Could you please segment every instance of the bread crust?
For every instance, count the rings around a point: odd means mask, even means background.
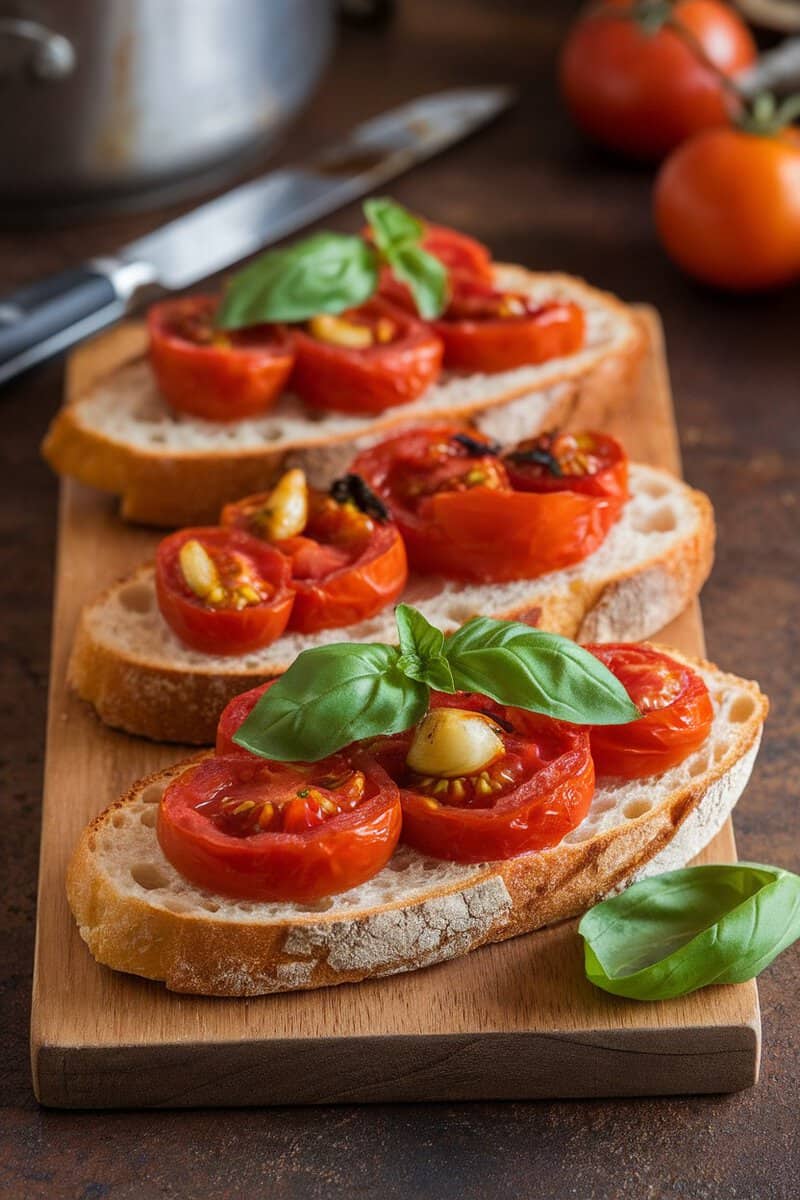
[[[566,287],[626,326],[626,333],[611,347],[600,347],[586,360],[561,361],[532,388],[529,384],[502,387],[477,399],[467,397],[426,413],[409,414],[403,405],[387,411],[374,421],[363,436],[326,430],[322,421],[319,434],[300,441],[282,440],[278,446],[267,443],[250,448],[158,452],[115,439],[86,423],[82,416],[83,403],[93,395],[97,384],[65,405],[54,419],[42,445],[42,453],[54,470],[95,488],[121,497],[121,515],[127,520],[164,527],[215,521],[223,504],[269,486],[289,466],[303,467],[312,479],[329,479],[343,470],[358,450],[404,425],[438,421],[468,422],[498,437],[507,426],[513,404],[533,394],[550,393],[540,424],[543,429],[564,423],[580,397],[583,401],[588,393],[606,398],[608,403],[629,386],[641,363],[646,342],[639,324],[627,306],[613,296],[563,274],[534,274],[520,267],[497,264],[497,276],[508,286],[521,288],[548,279],[556,287]]]
[[[504,940],[576,915],[643,874],[687,862],[708,843],[721,826],[748,781],[769,704],[756,685],[670,650],[672,655],[713,674],[713,686],[750,697],[747,719],[733,724],[722,754],[709,754],[706,768],[676,787],[649,811],[590,837],[504,862],[462,869],[459,879],[438,878],[434,868],[425,891],[404,898],[401,881],[394,899],[355,910],[335,904],[326,912],[294,911],[284,920],[255,921],[242,914],[175,912],[140,889],[141,895],[123,892],[99,862],[98,844],[115,834],[115,817],[137,805],[148,788],[160,790],[186,763],[149,777],[104,811],[84,831],[68,869],[67,894],[82,936],[97,960],[116,969],[164,981],[171,990],[216,995],[252,995],[344,983],[411,970],[464,954],[486,943]],[[209,897],[209,909],[226,903],[222,898]]]

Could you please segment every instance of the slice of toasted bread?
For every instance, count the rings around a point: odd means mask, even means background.
[[[533,579],[493,585],[464,584],[432,577],[412,577],[402,599],[418,607],[436,625],[450,632],[476,613],[507,619],[533,619],[540,627],[585,641],[637,640],[654,634],[682,611],[697,594],[711,567],[715,523],[709,499],[663,470],[634,464],[630,472],[631,498],[603,545],[579,565]],[[286,634],[263,650],[248,655],[212,657],[186,647],[168,628],[156,605],[152,566],[147,565],[103,594],[82,612],[69,666],[70,683],[107,724],[159,740],[203,744],[212,743],[219,713],[232,696],[285,671],[303,649],[331,641],[393,641],[396,635],[392,607],[365,622],[312,635]]]
[[[67,894],[81,934],[98,963],[161,981],[174,991],[233,996],[252,995],[342,983],[419,968],[467,953],[485,943],[503,940],[581,913],[601,898],[643,876],[683,865],[703,849],[718,831],[746,785],[758,748],[768,703],[755,684],[724,673],[711,665],[677,655],[701,672],[711,692],[715,714],[708,741],[681,764],[659,776],[636,781],[601,779],[586,819],[555,848],[502,862],[468,866],[434,860],[401,845],[386,868],[367,883],[314,905],[240,902],[196,888],[181,877],[163,856],[155,834],[157,804],[168,782],[187,766],[185,762],[140,782],[92,822],[81,837],[68,870]]]
[[[223,504],[269,486],[289,466],[302,466],[312,482],[324,484],[343,471],[357,452],[399,426],[433,420],[468,421],[503,441],[515,438],[519,427],[532,433],[563,423],[581,393],[594,388],[607,395],[632,380],[645,343],[633,313],[621,301],[569,276],[531,273],[520,267],[497,266],[498,285],[544,299],[565,297],[579,302],[587,316],[587,343],[580,352],[541,364],[492,375],[446,374],[416,402],[386,411],[377,418],[308,412],[296,397],[285,395],[274,410],[261,417],[228,423],[211,422],[172,412],[158,393],[146,358],[141,356],[120,367],[63,408],[53,422],[43,444],[43,454],[56,471],[121,497],[123,517],[148,524],[168,526],[214,522]]]

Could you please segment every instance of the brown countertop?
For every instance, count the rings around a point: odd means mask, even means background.
[[[0,882],[3,895],[0,1030],[0,1195],[33,1200],[171,1197],[314,1197],[372,1195],[388,1199],[534,1196],[775,1200],[796,1194],[800,1171],[795,1143],[800,1096],[800,956],[791,950],[767,971],[760,984],[764,1032],[762,1080],[756,1089],[730,1097],[560,1103],[497,1103],[359,1108],[77,1114],[40,1111],[30,1089],[27,1038],[57,483],[38,458],[37,444],[61,394],[61,365],[49,364],[8,388],[3,397],[0,614],[4,666],[0,683],[0,763],[6,861]],[[554,94],[554,54],[568,16],[553,4],[453,0],[445,5],[406,0],[393,27],[383,33],[349,32],[318,100],[288,140],[284,157],[294,156],[360,117],[427,90],[473,81],[512,81],[522,88],[521,104],[491,129],[392,185],[391,193],[416,210],[468,230],[489,243],[498,257],[579,274],[630,299],[653,302],[664,316],[687,478],[712,494],[720,534],[717,562],[703,598],[710,657],[742,674],[758,676],[774,703],[763,751],[735,820],[741,856],[800,869],[797,833],[800,757],[798,596],[800,584],[800,292],[745,299],[715,295],[688,284],[667,262],[654,240],[649,208],[650,174],[589,151],[570,127]],[[56,231],[0,234],[3,288],[93,255],[106,253],[169,214],[108,219]],[[340,219],[356,229],[360,217],[353,206]]]

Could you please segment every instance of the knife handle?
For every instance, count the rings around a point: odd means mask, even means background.
[[[34,364],[74,343],[87,334],[106,325],[121,315],[124,309],[124,304],[110,278],[99,270],[89,264],[66,270],[23,287],[0,298],[0,383],[15,376]]]

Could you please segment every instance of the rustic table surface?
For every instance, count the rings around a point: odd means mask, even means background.
[[[795,1143],[799,1102],[800,959],[789,951],[760,980],[764,1033],[762,1081],[750,1092],[722,1098],[174,1112],[64,1113],[37,1109],[30,1087],[27,1042],[57,483],[38,458],[37,443],[61,396],[61,366],[51,363],[6,390],[0,460],[5,493],[2,509],[0,768],[5,859],[2,872],[4,953],[0,957],[0,1195],[31,1200],[171,1197],[316,1197],[361,1195],[469,1200],[480,1197],[782,1198],[796,1195],[800,1170]],[[490,0],[404,1],[393,25],[383,31],[348,31],[319,97],[284,146],[291,157],[369,114],[428,89],[479,81],[510,81],[522,88],[521,104],[491,129],[394,184],[391,193],[414,209],[472,232],[491,245],[499,258],[577,273],[630,299],[654,303],[664,318],[687,477],[712,495],[720,527],[717,562],[703,599],[710,656],[740,673],[759,677],[774,704],[759,765],[735,818],[741,856],[799,869],[800,720],[797,677],[800,564],[800,296],[796,289],[770,298],[738,299],[710,294],[686,282],[665,260],[654,239],[649,209],[650,173],[611,161],[585,147],[567,122],[554,91],[554,57],[569,14],[567,6]],[[0,279],[7,288],[91,255],[104,254],[172,214],[172,210],[46,231],[0,233]],[[353,207],[340,220],[356,229],[359,215]]]

